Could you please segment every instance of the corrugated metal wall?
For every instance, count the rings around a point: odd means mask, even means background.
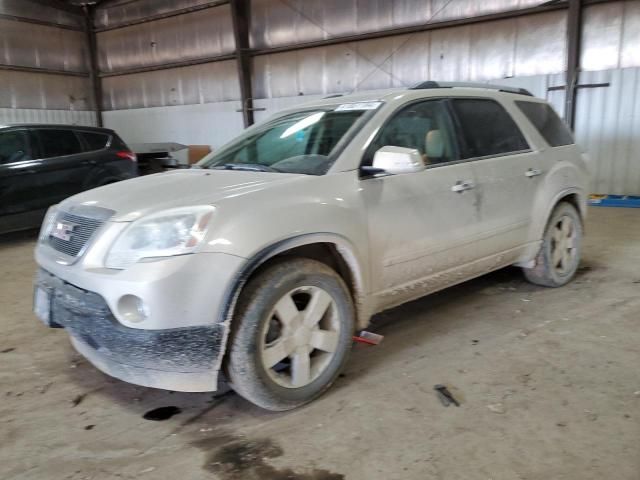
[[[81,27],[82,23],[82,19],[77,15],[68,12],[64,10],[58,9],[53,6],[49,6],[27,0],[0,0],[0,14],[49,22],[57,24],[64,27]]]
[[[534,6],[543,3],[538,0],[485,0],[481,1],[469,0],[411,0],[399,1],[377,0],[252,0],[251,45],[260,48],[296,44],[317,40],[400,27],[476,16]]]
[[[0,0],[0,14],[14,19],[0,18],[0,64],[10,67],[44,69],[70,73],[72,75],[37,72],[15,71],[0,69],[0,123],[28,122],[94,124],[88,75],[88,56],[85,46],[82,17],[65,11],[27,0]],[[19,17],[52,24],[43,25],[18,21]]]
[[[106,73],[194,59],[199,59],[233,52],[235,45],[233,35],[230,8],[227,4],[217,7],[159,20],[149,23],[135,25],[98,33],[99,70]]]
[[[254,60],[254,90],[257,98],[264,98],[302,94],[326,94],[358,90],[408,86],[427,79],[469,81],[563,72],[566,55],[566,12],[552,12],[538,15],[392,37],[260,56]]]
[[[240,99],[239,86],[237,79],[237,69],[235,61],[225,61],[151,72],[140,73],[121,76],[107,77],[103,79],[103,105],[105,110],[112,110],[219,102]]]

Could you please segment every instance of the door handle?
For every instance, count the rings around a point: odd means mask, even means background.
[[[451,191],[461,193],[467,190],[472,190],[475,186],[473,182],[469,180],[462,181],[458,180],[456,184],[451,187]]]
[[[541,175],[543,173],[542,170],[529,168],[525,174],[526,176],[530,178]]]

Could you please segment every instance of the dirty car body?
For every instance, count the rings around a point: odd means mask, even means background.
[[[373,314],[508,265],[536,269],[548,222],[560,202],[573,205],[581,218],[586,213],[587,175],[583,155],[547,104],[518,90],[434,85],[379,94],[362,94],[327,99],[280,113],[265,123],[251,128],[220,151],[203,159],[198,168],[153,175],[95,189],[69,198],[51,210],[45,220],[35,254],[39,269],[35,295],[35,311],[49,326],[66,328],[76,349],[106,373],[135,384],[181,391],[212,391],[217,389],[218,377],[231,344],[230,335],[244,287],[274,259],[305,257],[326,264],[341,278],[353,302],[353,329],[364,329]],[[324,136],[312,149],[313,135]],[[165,239],[179,236],[178,246]],[[300,334],[293,340],[300,349]]]

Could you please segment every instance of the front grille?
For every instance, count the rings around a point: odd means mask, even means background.
[[[114,212],[104,209],[96,209],[90,216],[84,215],[80,215],[64,211],[59,212],[52,226],[52,230],[47,239],[48,244],[55,250],[71,257],[78,256],[98,228],[103,225],[106,220]],[[53,235],[58,225],[64,225],[63,233],[66,238],[60,238]]]

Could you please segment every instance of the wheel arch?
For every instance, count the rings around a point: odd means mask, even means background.
[[[363,328],[368,324],[371,314],[367,300],[363,269],[353,246],[346,238],[336,234],[328,233],[319,233],[315,234],[305,234],[282,240],[262,249],[252,256],[236,276],[226,293],[220,320],[230,325],[238,299],[248,281],[262,269],[269,265],[272,261],[288,256],[293,256],[313,259],[322,262],[335,270],[345,282],[351,294],[356,312],[356,328]]]
[[[552,213],[558,204],[564,201],[569,203],[575,207],[584,225],[584,221],[586,217],[587,207],[586,195],[582,189],[572,187],[563,190],[557,193],[544,207],[544,214],[539,216],[536,221],[532,224],[532,233],[530,238],[536,239],[529,246],[516,265],[527,268],[531,265],[538,252],[545,231]]]

